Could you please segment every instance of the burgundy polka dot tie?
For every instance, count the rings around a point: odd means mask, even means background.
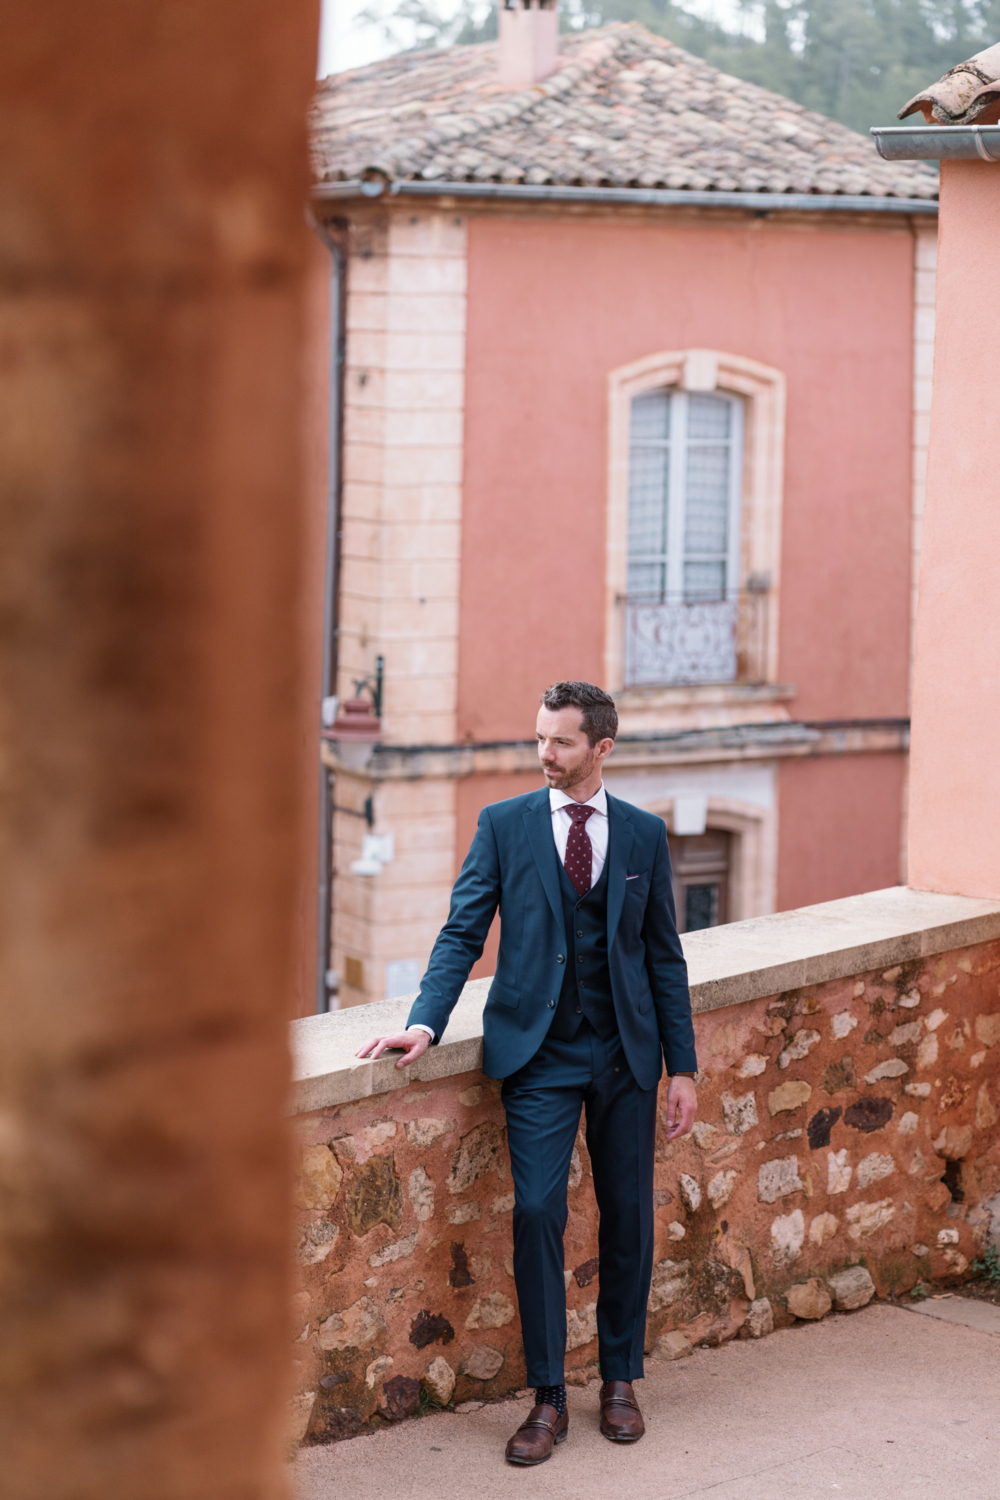
[[[592,806],[566,803],[565,808],[571,819],[571,826],[566,846],[565,869],[579,895],[583,896],[590,890],[592,883],[593,850],[586,824],[588,819],[595,810]]]

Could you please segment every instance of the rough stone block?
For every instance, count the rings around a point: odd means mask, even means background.
[[[815,1217],[810,1224],[809,1235],[810,1242],[820,1248],[835,1236],[840,1222],[834,1215],[828,1212],[824,1212]]]
[[[654,1266],[652,1276],[648,1307],[652,1313],[670,1306],[687,1291],[690,1281],[690,1261],[676,1262],[665,1258]]]
[[[760,1202],[773,1203],[779,1198],[803,1190],[803,1184],[799,1174],[799,1165],[797,1157],[787,1157],[773,1160],[762,1164],[758,1171],[758,1198]]]
[[[302,1209],[326,1209],[331,1207],[341,1186],[343,1171],[336,1158],[326,1145],[306,1146],[303,1151],[296,1193],[296,1205]]]
[[[993,1047],[1000,1038],[1000,1013],[978,1015],[975,1021],[975,1032],[977,1039],[987,1047]]]
[[[779,1267],[792,1263],[797,1259],[801,1251],[805,1235],[805,1225],[803,1211],[797,1208],[791,1214],[777,1217],[772,1223],[770,1230],[771,1249],[775,1265]]]
[[[434,1185],[425,1168],[421,1166],[415,1169],[410,1175],[408,1182],[408,1194],[418,1222],[426,1222],[433,1216],[435,1203]]]
[[[900,1058],[892,1058],[879,1064],[865,1075],[866,1082],[873,1084],[882,1080],[900,1077],[909,1072],[909,1066]]]
[[[372,1361],[367,1367],[365,1373],[365,1383],[371,1389],[384,1381],[385,1377],[394,1364],[394,1359],[390,1356],[383,1355]]]
[[[313,1265],[323,1262],[331,1251],[339,1233],[338,1226],[326,1220],[322,1220],[305,1225],[295,1255],[299,1263],[305,1265]]]
[[[772,1305],[767,1298],[759,1298],[750,1303],[745,1325],[750,1338],[760,1338],[773,1332],[774,1328]]]
[[[731,1196],[738,1178],[738,1172],[733,1169],[720,1171],[710,1180],[707,1187],[707,1195],[712,1206],[717,1210],[724,1206]]]
[[[492,1379],[497,1373],[504,1362],[504,1356],[496,1349],[486,1345],[477,1345],[465,1356],[459,1367],[459,1373],[481,1381]]]
[[[348,1223],[355,1236],[363,1236],[378,1224],[385,1223],[394,1231],[400,1228],[402,1211],[402,1194],[391,1157],[375,1157],[355,1171],[345,1192],[345,1207]]]
[[[651,1359],[658,1361],[670,1361],[691,1355],[693,1351],[693,1347],[689,1340],[681,1333],[675,1330],[670,1330],[661,1334],[657,1340],[651,1352]]]
[[[417,1247],[419,1233],[415,1232],[403,1239],[385,1246],[382,1250],[371,1255],[368,1262],[371,1267],[376,1268],[389,1264],[412,1255]]]
[[[846,1216],[848,1223],[847,1233],[853,1240],[872,1235],[887,1224],[895,1213],[895,1206],[890,1198],[871,1203],[862,1203],[856,1204],[847,1209]]]
[[[826,1278],[827,1285],[832,1293],[834,1306],[839,1311],[855,1310],[866,1305],[875,1295],[875,1286],[869,1273],[863,1266],[854,1266]]]
[[[374,1302],[366,1295],[341,1313],[334,1312],[319,1325],[318,1336],[319,1348],[326,1350],[340,1350],[351,1347],[361,1350],[369,1349],[385,1338],[388,1330],[381,1312]]]
[[[415,1147],[427,1147],[432,1145],[445,1134],[452,1132],[455,1128],[455,1121],[427,1118],[406,1122],[404,1129],[408,1143]]]
[[[384,1384],[382,1402],[377,1409],[379,1415],[388,1420],[394,1422],[416,1414],[419,1407],[420,1381],[414,1378],[399,1375]]]
[[[768,1097],[769,1111],[772,1117],[781,1112],[788,1112],[796,1110],[809,1101],[812,1091],[811,1085],[803,1080],[794,1080],[781,1085],[770,1093]]]
[[[489,1120],[476,1127],[461,1139],[460,1145],[454,1154],[446,1185],[448,1192],[455,1195],[467,1190],[480,1176],[494,1171],[502,1179],[505,1175],[505,1150],[502,1131],[498,1125]]]
[[[791,1062],[800,1060],[806,1057],[811,1049],[820,1042],[821,1038],[819,1031],[803,1028],[795,1034],[778,1057],[778,1066],[782,1069],[787,1068]]]
[[[758,1116],[756,1098],[752,1091],[744,1095],[735,1097],[728,1093],[723,1093],[720,1099],[726,1131],[739,1137],[758,1125]]]
[[[808,1281],[791,1286],[786,1293],[786,1301],[789,1309],[795,1317],[804,1320],[820,1320],[831,1310],[832,1299],[829,1291],[820,1278],[812,1277]]]
[[[481,1213],[481,1207],[479,1202],[475,1200],[470,1200],[460,1204],[449,1204],[446,1208],[446,1219],[450,1224],[459,1225],[479,1220]]]
[[[513,1321],[515,1311],[512,1302],[502,1293],[494,1291],[479,1299],[474,1305],[465,1321],[465,1328],[472,1330],[482,1328],[499,1328]]]
[[[597,1337],[596,1310],[596,1302],[580,1308],[567,1310],[567,1352],[584,1346]]]
[[[857,1168],[857,1188],[864,1189],[872,1183],[892,1175],[896,1169],[894,1159],[889,1155],[877,1153],[871,1153],[862,1159]]]
[[[438,1356],[428,1366],[422,1379],[422,1384],[436,1402],[443,1406],[450,1402],[456,1383],[456,1374],[443,1356]],[[498,1357],[502,1364],[502,1356]]]
[[[701,1205],[702,1199],[702,1192],[699,1182],[688,1174],[682,1172],[679,1177],[679,1190],[681,1198],[687,1208],[693,1213],[697,1212]]]

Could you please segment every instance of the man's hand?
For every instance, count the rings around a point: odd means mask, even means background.
[[[356,1056],[361,1058],[370,1056],[370,1060],[374,1061],[386,1050],[403,1050],[405,1055],[396,1063],[397,1068],[408,1067],[424,1053],[430,1044],[431,1039],[427,1032],[417,1027],[397,1034],[372,1038],[357,1050]]]
[[[694,1122],[697,1109],[697,1099],[694,1079],[682,1076],[676,1076],[671,1079],[668,1089],[666,1112],[666,1138],[668,1142],[688,1134]]]

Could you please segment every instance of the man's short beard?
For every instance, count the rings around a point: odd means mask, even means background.
[[[596,760],[596,756],[592,747],[589,756],[575,771],[563,773],[555,789],[564,791],[568,791],[584,782],[592,775]]]

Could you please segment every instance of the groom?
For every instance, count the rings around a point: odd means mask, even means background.
[[[569,1168],[582,1105],[586,1110],[586,1135],[600,1217],[597,1319],[601,1375],[601,1432],[612,1441],[634,1442],[645,1432],[631,1382],[642,1375],[646,1309],[654,1250],[653,1175],[657,1088],[665,1060],[669,1076],[666,1140],[688,1133],[695,1117],[695,1047],[685,964],[676,928],[664,821],[606,793],[601,770],[614,745],[619,720],[611,696],[589,683],[560,681],[543,694],[537,721],[538,753],[548,788],[483,808],[472,846],[454,887],[449,917],[436,942],[405,1032],[368,1040],[356,1055],[377,1057],[388,1048],[402,1048],[404,1068],[439,1040],[500,907],[501,925],[497,970],[484,1010],[484,1072],[503,1081],[502,1092],[515,1193],[513,1261],[529,1384],[536,1388],[536,1405],[506,1446],[507,1461],[527,1466],[545,1461],[569,1431],[564,1376],[566,1309],[563,1250]]]

